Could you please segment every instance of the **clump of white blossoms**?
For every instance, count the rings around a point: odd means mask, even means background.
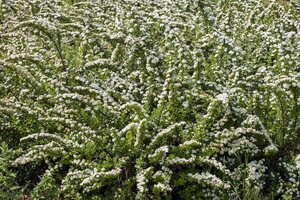
[[[268,197],[292,199],[300,198],[300,147],[300,20],[299,3],[295,2],[279,4],[275,1],[253,0],[246,1],[178,0],[171,1],[143,0],[100,0],[96,1],[64,0],[1,0],[0,8],[0,139],[11,147],[16,156],[11,166],[21,172],[20,178],[38,198],[93,199],[245,199]]]

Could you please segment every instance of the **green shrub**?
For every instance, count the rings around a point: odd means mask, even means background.
[[[11,148],[5,150],[19,155],[12,163],[3,163],[5,174],[4,179],[13,180],[5,182],[5,193],[16,187],[10,168],[15,167],[18,172],[18,186],[30,193],[33,199],[224,199],[243,199],[274,198],[295,199],[300,198],[299,150],[300,78],[300,28],[299,3],[279,4],[275,2],[266,3],[262,0],[223,0],[219,1],[203,0],[167,1],[145,0],[65,1],[55,0],[43,1],[7,0],[1,1],[0,26],[0,136]]]

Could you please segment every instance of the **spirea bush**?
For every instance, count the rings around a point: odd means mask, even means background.
[[[33,199],[191,199],[300,199],[300,126],[299,122],[300,106],[300,5],[295,0],[288,3],[257,0],[100,0],[96,1],[60,0],[2,0],[0,14],[0,133],[3,149],[11,154],[0,153],[0,179],[6,181],[0,184],[4,199],[17,199],[21,196],[10,197],[9,186]],[[9,162],[3,162],[1,158],[6,158]]]

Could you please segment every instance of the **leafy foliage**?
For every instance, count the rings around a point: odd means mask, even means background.
[[[13,154],[11,150],[10,151],[6,144],[2,143],[1,142],[0,151],[0,195],[1,199],[13,199],[20,194],[20,189],[18,186],[16,178],[16,174],[10,167],[10,163],[13,158]]]

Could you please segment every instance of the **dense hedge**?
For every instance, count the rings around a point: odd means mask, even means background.
[[[1,199],[33,198],[38,199],[225,199],[300,199],[300,33],[300,5],[296,3],[280,3],[256,0],[102,0],[95,1],[29,0],[2,0],[0,12],[0,191]]]

